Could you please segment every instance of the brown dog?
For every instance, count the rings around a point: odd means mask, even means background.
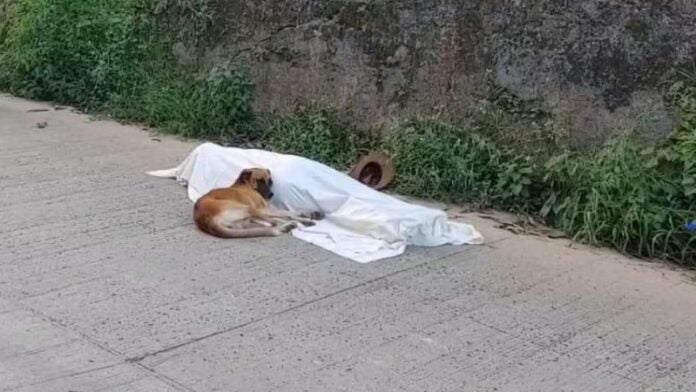
[[[273,195],[271,188],[273,183],[270,171],[266,169],[254,168],[244,170],[234,184],[228,188],[214,189],[199,199],[194,206],[194,219],[199,229],[209,234],[223,238],[241,238],[271,236],[277,236],[288,232],[297,227],[299,222],[308,226],[315,225],[311,219],[318,220],[323,219],[323,213],[319,212],[305,213],[293,213],[269,208],[267,201],[271,199]]]

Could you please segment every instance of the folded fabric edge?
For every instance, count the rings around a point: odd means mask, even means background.
[[[172,169],[159,170],[149,171],[145,172],[145,174],[155,177],[164,178],[176,178],[176,173],[178,169],[174,168]]]

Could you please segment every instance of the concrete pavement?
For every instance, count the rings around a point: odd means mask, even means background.
[[[171,181],[146,177],[143,171],[174,166],[196,145],[164,137],[154,138],[139,128],[89,120],[86,116],[0,95],[0,392],[352,391],[696,391],[696,287],[689,273],[630,259],[605,250],[573,245],[565,241],[513,235],[472,214],[468,217],[488,238],[486,247],[411,248],[403,257],[359,266],[291,237],[234,241],[217,240],[200,234],[191,223],[191,206],[184,189]]]

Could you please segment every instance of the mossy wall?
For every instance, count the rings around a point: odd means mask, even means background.
[[[490,95],[492,89],[504,88],[524,100],[540,100],[546,109],[569,120],[572,129],[571,140],[582,145],[593,145],[604,140],[610,131],[620,127],[638,125],[644,137],[650,140],[667,135],[672,125],[663,97],[666,88],[683,72],[696,72],[696,3],[689,0],[662,1],[642,0],[588,0],[584,1],[543,0],[213,0],[215,19],[207,41],[194,46],[178,45],[176,51],[181,63],[200,62],[211,64],[243,62],[251,65],[260,109],[291,109],[299,98],[317,98],[353,112],[355,118],[369,126],[400,115],[439,110],[462,116]]]

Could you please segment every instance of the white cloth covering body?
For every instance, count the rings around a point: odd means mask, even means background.
[[[448,244],[458,245],[483,243],[483,237],[472,225],[450,221],[443,211],[408,203],[386,194],[376,191],[344,174],[318,162],[298,156],[281,154],[260,150],[252,150],[224,147],[211,143],[199,145],[177,168],[148,172],[154,176],[175,179],[188,187],[188,196],[194,202],[212,189],[226,187],[233,183],[243,169],[257,167],[267,168],[271,171],[274,183],[273,188],[274,196],[271,203],[274,207],[296,211],[323,211],[327,217],[314,226],[295,229],[292,233],[297,238],[309,242],[346,258],[362,263],[366,263],[403,254],[407,245],[433,247]]]

